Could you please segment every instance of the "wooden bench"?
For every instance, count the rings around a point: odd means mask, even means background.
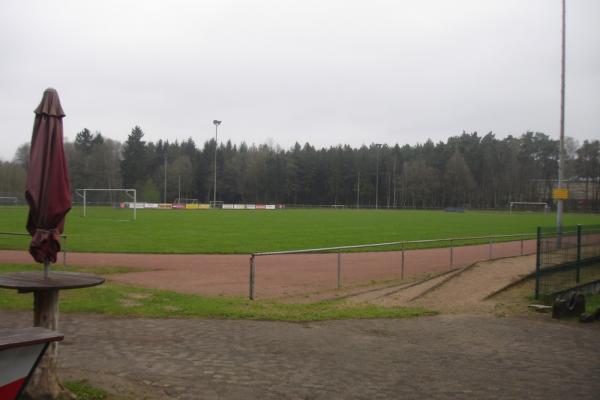
[[[25,388],[32,374],[50,343],[63,340],[63,334],[40,327],[30,327],[19,329],[0,329],[0,399],[5,400],[13,400],[18,398]]]

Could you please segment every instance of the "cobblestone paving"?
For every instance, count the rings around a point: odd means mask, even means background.
[[[62,315],[60,329],[66,337],[60,348],[61,374],[69,378],[85,378],[93,384],[114,390],[128,388],[137,393],[133,398],[214,399],[553,399],[600,399],[600,323],[588,325],[552,321],[549,316],[499,318],[473,315],[451,315],[400,320],[356,320],[309,323],[290,323],[193,319],[127,319],[88,315]],[[0,327],[29,326],[31,314],[0,311]]]

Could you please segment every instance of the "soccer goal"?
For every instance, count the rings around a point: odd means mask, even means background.
[[[4,206],[8,205],[15,206],[18,204],[18,200],[17,197],[5,196],[1,197],[0,198],[0,206]]]
[[[176,198],[174,202],[176,204],[198,204],[198,199],[192,198]]]
[[[210,208],[215,208],[222,209],[223,207],[223,201],[210,201]]]
[[[115,189],[93,188],[84,188],[82,189],[76,189],[76,194],[80,196],[82,205],[81,210],[82,217],[94,216],[92,217],[122,220],[136,220],[137,216],[137,209],[138,207],[136,189]]]
[[[542,211],[547,214],[550,210],[548,203],[542,202],[509,202],[509,214],[512,214],[513,211],[518,212],[523,212]]]

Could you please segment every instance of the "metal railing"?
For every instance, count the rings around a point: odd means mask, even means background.
[[[519,233],[521,234],[511,234],[486,236],[463,237],[419,240],[390,242],[355,245],[305,249],[268,252],[258,252],[250,254],[249,298],[254,301],[256,294],[256,258],[260,257],[282,255],[327,253],[337,254],[337,289],[341,288],[341,276],[342,272],[341,253],[349,253],[355,250],[370,248],[376,248],[397,246],[397,249],[391,251],[401,251],[401,264],[400,273],[401,279],[404,279],[405,273],[405,252],[409,250],[434,249],[445,248],[449,248],[448,263],[450,269],[454,268],[454,248],[476,245],[488,244],[488,260],[493,259],[493,248],[494,244],[520,241],[520,253],[517,255],[524,255],[524,240],[535,240],[536,234]],[[430,246],[435,243],[442,243],[447,244],[444,246]],[[464,245],[456,246],[457,242],[466,242]],[[409,246],[415,246],[415,248],[408,249]],[[509,239],[519,238],[516,240]]]
[[[574,226],[564,227],[560,230],[555,227],[537,227],[536,251],[535,298],[550,296],[559,291],[581,284],[587,283],[600,277],[600,225],[578,225]]]
[[[58,235],[62,239],[61,248],[62,255],[63,261],[63,265],[67,267],[67,235],[63,234]],[[30,237],[32,236],[28,233],[8,232],[0,232],[0,236],[5,236]]]

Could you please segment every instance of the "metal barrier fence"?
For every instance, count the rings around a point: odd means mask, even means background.
[[[61,248],[63,263],[64,266],[67,266],[67,235],[63,234],[59,235],[62,240],[61,241]],[[0,236],[15,237],[15,238],[20,237],[24,237],[31,238],[31,235],[28,233],[6,232],[0,232]],[[28,242],[27,245],[28,247]]]
[[[399,278],[404,279],[408,261],[405,256],[409,251],[429,249],[441,250],[447,249],[445,269],[454,269],[466,263],[511,256],[516,256],[535,253],[534,242],[535,234],[517,234],[471,237],[463,237],[425,240],[403,241],[346,246],[269,252],[252,253],[250,257],[249,292],[249,298],[253,301],[256,297],[256,278],[257,258],[286,255],[327,254],[337,254],[336,261],[336,288],[342,288],[342,256],[365,254],[364,252],[355,251],[370,248],[376,249],[387,248],[389,249],[377,253],[399,252]],[[487,249],[483,255],[480,250],[478,255],[472,259],[463,257],[457,263],[456,256],[457,249],[483,246]],[[508,251],[500,246],[508,244],[519,246]],[[420,273],[440,270],[439,269],[419,270]]]
[[[554,227],[538,227],[536,237],[536,269],[535,298],[549,295],[555,292],[581,284],[587,283],[600,278],[600,225],[590,226],[577,225],[577,226],[564,227],[559,231]]]

